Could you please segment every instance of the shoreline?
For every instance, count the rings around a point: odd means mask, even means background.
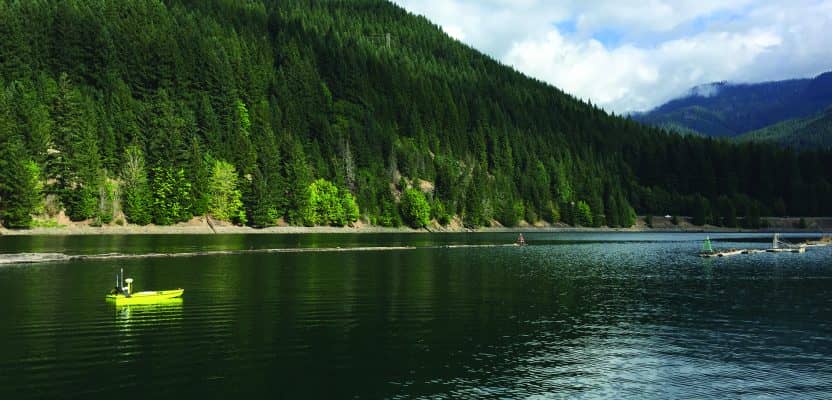
[[[168,226],[148,225],[110,225],[95,227],[83,222],[70,223],[61,227],[39,227],[22,230],[13,230],[0,227],[0,236],[54,236],[117,235],[184,235],[247,234],[347,234],[380,233],[517,233],[521,232],[582,233],[733,233],[822,233],[832,231],[832,218],[806,218],[810,223],[807,228],[799,228],[794,225],[797,218],[771,218],[769,227],[757,229],[730,228],[708,225],[696,226],[684,221],[677,225],[663,222],[652,227],[647,226],[642,216],[635,225],[629,228],[591,227],[573,227],[562,224],[545,224],[510,227],[495,226],[470,229],[459,226],[442,227],[435,224],[427,228],[415,229],[403,226],[396,228],[357,224],[351,227],[341,227],[319,226],[312,227],[298,226],[278,226],[263,228],[256,228],[226,224],[209,223],[205,218],[196,218],[190,221]]]

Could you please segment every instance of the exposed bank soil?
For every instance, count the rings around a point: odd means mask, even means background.
[[[41,227],[24,230],[11,230],[0,227],[0,235],[89,235],[176,234],[296,234],[319,233],[407,233],[430,232],[505,232],[525,231],[558,232],[756,232],[827,232],[832,231],[832,218],[805,218],[806,229],[799,228],[800,218],[766,218],[769,227],[757,230],[718,227],[709,225],[696,226],[683,219],[676,225],[665,217],[652,217],[652,228],[646,224],[644,217],[640,217],[632,228],[593,228],[573,227],[560,223],[553,224],[539,223],[532,225],[524,222],[518,227],[502,227],[495,221],[492,227],[472,229],[466,228],[458,217],[453,219],[447,226],[441,226],[435,222],[425,229],[412,229],[407,227],[391,228],[375,226],[359,222],[349,227],[313,227],[289,226],[281,221],[278,226],[259,229],[234,225],[213,220],[210,225],[205,217],[197,217],[189,221],[169,226],[148,225],[144,226],[128,224],[123,225],[111,224],[98,227],[90,225],[90,221],[72,222],[67,219],[58,220],[60,227]]]

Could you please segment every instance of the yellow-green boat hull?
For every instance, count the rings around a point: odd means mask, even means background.
[[[119,305],[134,304],[153,304],[163,302],[166,300],[177,298],[182,296],[185,290],[180,288],[179,289],[160,291],[149,291],[133,293],[130,297],[127,297],[122,294],[110,294],[106,295],[107,301],[112,301]]]

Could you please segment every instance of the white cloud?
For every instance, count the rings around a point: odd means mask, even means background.
[[[442,0],[438,1],[396,0],[400,4],[413,12],[425,15],[438,24],[450,35],[469,44],[522,71],[615,112],[645,110],[684,93],[693,86],[720,80],[749,82],[811,76],[832,68],[832,56],[826,39],[832,35],[832,0],[801,0],[786,2],[771,0],[644,0],[637,2],[606,0],[587,1],[567,0],[555,2],[540,0]]]
[[[461,27],[456,25],[450,24],[442,27],[445,32],[450,36],[460,41],[465,41],[465,36],[464,32]]]

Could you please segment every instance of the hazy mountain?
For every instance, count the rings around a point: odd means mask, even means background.
[[[694,132],[715,137],[731,137],[779,123],[787,120],[810,117],[822,111],[832,103],[832,72],[828,72],[811,79],[799,79],[751,84],[733,84],[725,82],[713,83],[694,87],[684,96],[664,104],[648,112],[634,115],[635,119],[653,125],[686,133]]]

